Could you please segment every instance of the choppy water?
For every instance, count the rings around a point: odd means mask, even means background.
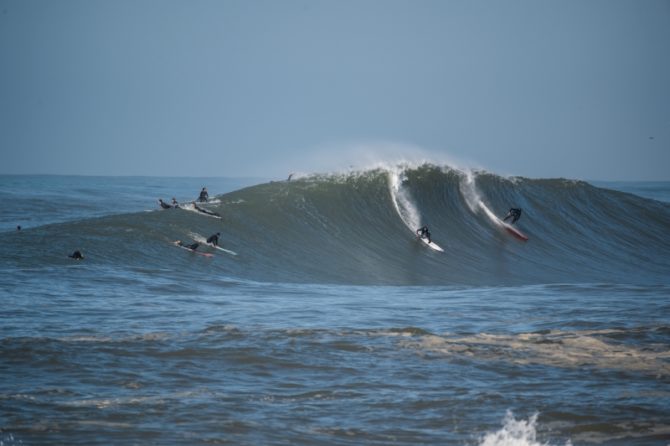
[[[240,190],[211,179],[194,180],[192,193],[166,178],[19,177],[33,194],[18,200],[17,177],[0,177],[0,197],[6,208],[0,240],[0,298],[4,306],[0,325],[0,440],[4,444],[162,444],[446,445],[664,445],[670,444],[670,206],[660,194],[654,199],[625,192],[564,180],[505,179],[491,174],[469,174],[431,166],[268,183]],[[224,216],[219,220],[190,209],[157,210],[155,199],[195,197],[203,181],[216,201],[206,207]],[[170,241],[208,234],[220,230],[223,245],[239,255],[203,248],[215,257],[205,258],[174,247]],[[518,226],[530,239],[525,243],[509,235],[488,213],[502,215],[512,203],[525,209]],[[445,248],[445,254],[429,250],[411,234],[416,221],[430,225],[434,240]],[[123,211],[105,213],[98,203],[113,203],[118,190],[126,190]],[[47,195],[59,212],[32,215]],[[65,255],[80,248],[87,258],[77,263]],[[90,190],[89,199],[69,190]]]

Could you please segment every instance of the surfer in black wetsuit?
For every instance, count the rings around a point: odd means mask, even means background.
[[[162,199],[157,200],[159,201],[160,206],[164,209],[169,209],[173,207],[163,201]]]
[[[206,242],[214,246],[218,246],[220,232],[216,232],[218,233],[214,234],[207,238]]]
[[[76,260],[80,260],[84,259],[84,257],[80,251],[78,249],[71,254],[67,256],[69,257]]]
[[[521,209],[517,208],[511,208],[508,213],[504,218],[503,221],[507,221],[510,218],[512,218],[511,224],[514,224],[520,217],[522,212]]]
[[[194,202],[193,203],[194,207],[197,211],[210,215],[218,217],[220,217],[221,216],[217,213],[200,207]]]
[[[431,235],[427,226],[424,225],[424,226],[416,231],[417,235],[421,238],[425,238],[427,239],[429,244],[431,243]]]
[[[176,242],[179,246],[184,247],[193,251],[197,250],[200,244],[197,242],[194,243],[189,245],[183,243],[183,242],[179,240]]]
[[[207,202],[208,200],[208,193],[205,187],[203,187],[199,195],[198,201],[201,202]]]

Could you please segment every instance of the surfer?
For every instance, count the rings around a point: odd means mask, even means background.
[[[514,224],[520,217],[522,212],[521,209],[517,208],[511,208],[508,213],[504,218],[503,221],[510,219],[508,218],[512,218],[511,224]]]
[[[172,201],[172,206],[175,208],[179,208],[179,205],[176,199],[173,196]]]
[[[205,187],[203,187],[199,195],[198,201],[201,202],[207,202],[208,200],[208,193]]]
[[[219,240],[220,232],[216,232],[218,233],[212,235],[206,239],[206,242],[214,246],[218,246]]]
[[[173,207],[163,201],[162,199],[157,200],[159,201],[160,206],[164,209],[169,209]]]
[[[421,228],[417,229],[416,233],[420,238],[424,238],[427,239],[429,244],[431,243],[431,235],[427,226],[425,225]]]
[[[206,214],[215,216],[219,217],[221,216],[217,213],[200,207],[194,202],[193,201],[194,208],[198,211]]]
[[[200,244],[197,242],[193,243],[189,245],[183,243],[182,241],[178,240],[176,242],[177,246],[178,245],[185,248],[189,249],[193,251],[197,250]]]
[[[76,260],[80,260],[84,259],[84,257],[80,251],[78,249],[71,254],[67,256],[69,257]]]

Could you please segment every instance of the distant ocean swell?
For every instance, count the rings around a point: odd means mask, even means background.
[[[80,248],[91,265],[122,265],[178,271],[195,269],[231,279],[277,282],[380,285],[518,285],[540,283],[613,283],[650,284],[667,283],[670,272],[670,204],[597,187],[581,181],[507,178],[484,172],[469,172],[426,164],[419,167],[400,167],[339,175],[310,176],[287,182],[271,182],[220,195],[218,204],[210,204],[207,208],[224,216],[218,220],[191,209],[182,209],[117,215],[37,227],[0,235],[0,240],[10,249],[4,249],[4,264],[25,268],[66,263],[66,254]],[[216,255],[210,260],[173,247],[172,240],[191,241],[194,234],[205,237],[220,231],[222,245],[240,255],[234,256],[202,246],[201,251],[210,251]],[[524,213],[515,226],[530,238],[526,243],[511,236],[496,221],[511,207],[521,207]],[[445,249],[444,253],[432,251],[417,240],[414,231],[423,224],[430,226],[433,240]]]

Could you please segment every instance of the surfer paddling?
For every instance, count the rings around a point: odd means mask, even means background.
[[[202,252],[198,251],[200,244],[199,242],[191,243],[192,244],[187,244],[179,240],[177,240],[172,243],[176,246],[189,251],[194,254],[209,258],[213,258],[213,254],[206,252]]]
[[[430,245],[431,241],[431,235],[429,230],[427,226],[425,225],[421,228],[417,229],[416,233],[418,234],[416,235],[423,239],[427,239],[427,240]]]
[[[173,207],[170,204],[166,203],[161,199],[158,200],[161,207],[161,208],[166,209],[170,209]]]
[[[214,216],[221,218],[220,214],[217,213],[200,207],[194,202],[193,201],[193,205],[196,210],[202,213],[203,213]]]
[[[521,216],[522,211],[518,208],[510,208],[507,215],[503,218],[503,221],[507,221],[510,218],[512,218],[511,224],[514,224]]]
[[[71,254],[67,256],[69,257],[76,260],[80,260],[84,259],[84,257],[80,251],[78,249]]]
[[[175,241],[176,246],[177,245],[193,251],[196,251],[197,249],[200,245],[201,244],[197,242],[190,244],[186,244],[181,241],[182,240],[179,240]]]

